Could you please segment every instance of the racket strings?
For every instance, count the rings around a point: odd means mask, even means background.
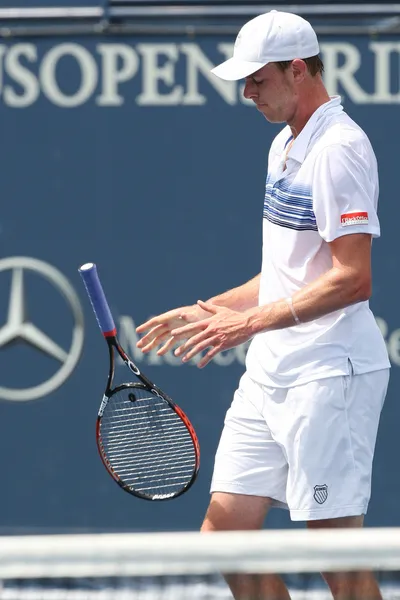
[[[178,493],[191,479],[196,468],[196,458],[192,438],[185,424],[166,401],[149,391],[138,388],[125,388],[112,395],[103,414],[100,425],[101,442],[105,455],[113,470],[125,484],[133,490],[149,496]],[[134,393],[135,400],[131,401]]]

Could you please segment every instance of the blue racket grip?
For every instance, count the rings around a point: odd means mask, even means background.
[[[116,327],[98,275],[96,265],[93,263],[86,263],[79,268],[79,272],[81,275],[100,328],[105,337],[116,335]]]

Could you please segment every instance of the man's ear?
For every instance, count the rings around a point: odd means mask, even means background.
[[[307,71],[307,66],[305,62],[303,60],[299,59],[294,59],[291,63],[291,67],[293,75],[293,77],[296,82],[300,82],[303,81],[306,75]]]

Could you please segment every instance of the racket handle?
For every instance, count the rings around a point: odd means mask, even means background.
[[[98,275],[96,265],[93,263],[86,263],[79,268],[79,272],[81,275],[100,328],[105,337],[116,336],[116,329],[110,309]]]

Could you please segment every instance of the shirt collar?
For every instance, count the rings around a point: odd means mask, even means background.
[[[313,134],[317,128],[322,116],[325,116],[328,112],[332,114],[338,114],[343,111],[343,107],[341,104],[341,100],[340,96],[333,96],[331,100],[323,104],[313,113],[300,133],[294,141],[288,153],[288,158],[296,160],[298,162],[303,163],[306,156],[308,147]]]

